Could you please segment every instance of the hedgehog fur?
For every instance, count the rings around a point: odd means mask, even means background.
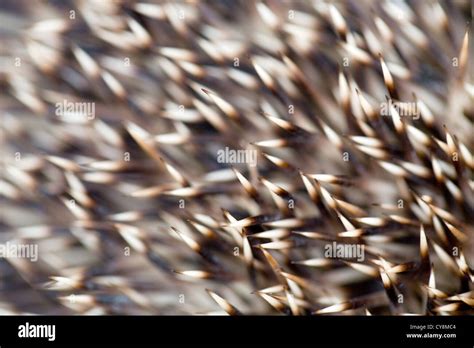
[[[29,1],[7,0],[0,3],[1,98],[0,242],[38,246],[38,260],[16,257],[0,257],[0,313],[9,314],[142,314],[439,315],[473,314],[474,201],[473,154],[474,87],[471,66],[470,1],[272,1],[131,1],[125,0]],[[326,250],[357,246],[364,254],[327,256]]]

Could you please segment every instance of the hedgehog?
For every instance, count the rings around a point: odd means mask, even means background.
[[[0,222],[0,314],[91,315],[473,315],[474,199],[473,119],[474,114],[469,1],[368,1],[283,1],[271,0],[213,1],[89,0],[49,1],[5,0],[1,2],[1,121]]]

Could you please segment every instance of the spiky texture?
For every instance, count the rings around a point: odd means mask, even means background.
[[[1,204],[1,242],[14,241],[39,245],[39,261],[16,258],[0,258],[0,309],[1,313],[252,314],[472,314],[473,202],[473,81],[469,74],[471,1],[219,1],[159,2],[155,4],[132,1],[2,1],[0,27],[2,35],[1,69],[2,165],[0,186]],[[364,246],[365,258],[328,258],[324,249],[333,243]],[[256,163],[220,163],[216,156],[225,148],[258,154]],[[91,117],[75,110],[58,112],[65,102],[85,102],[96,107]]]

